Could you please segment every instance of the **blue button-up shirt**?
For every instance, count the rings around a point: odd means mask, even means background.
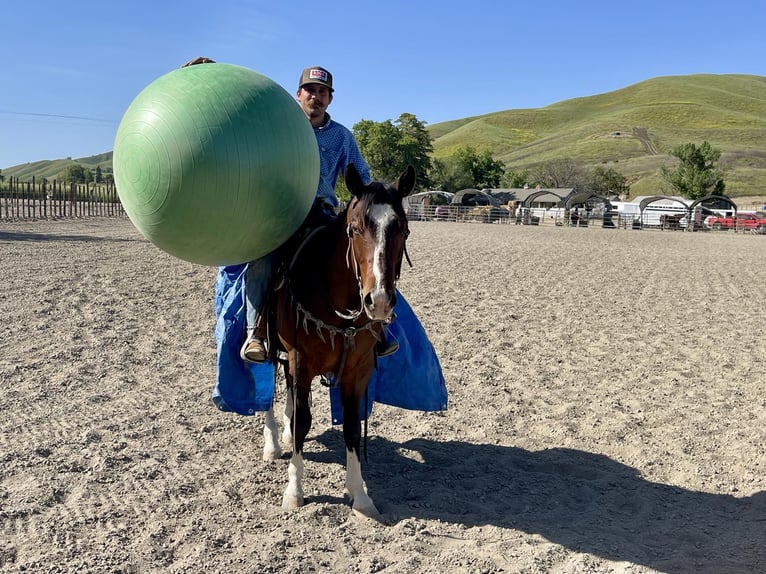
[[[341,124],[329,119],[322,127],[314,128],[320,154],[320,176],[317,197],[334,206],[338,206],[338,200],[335,194],[335,185],[339,176],[351,162],[355,165],[363,181],[368,184],[371,180],[370,170],[360,151],[351,131]]]

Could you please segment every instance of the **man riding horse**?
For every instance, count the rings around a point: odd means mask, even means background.
[[[353,135],[346,127],[331,119],[327,109],[333,99],[333,78],[331,73],[322,67],[317,66],[304,69],[300,77],[296,98],[313,128],[320,149],[320,178],[313,212],[325,213],[329,217],[333,217],[339,202],[334,191],[338,175],[353,163],[365,184],[371,181],[369,167],[360,152]],[[247,336],[240,353],[243,360],[258,363],[264,362],[267,358],[265,342],[267,332],[264,308],[266,292],[273,272],[276,255],[271,253],[249,264],[246,274]],[[398,345],[394,339],[389,342],[382,341],[377,350],[379,356],[385,356],[397,351]]]

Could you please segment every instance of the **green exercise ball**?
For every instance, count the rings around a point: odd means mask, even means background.
[[[205,265],[230,265],[257,259],[281,245],[294,233],[307,215],[315,197],[320,172],[318,147],[312,128],[293,96],[273,81],[249,68],[210,62],[177,69],[153,81],[133,100],[119,124],[114,145],[113,168],[118,195],[131,221],[144,236],[162,250],[184,260]]]

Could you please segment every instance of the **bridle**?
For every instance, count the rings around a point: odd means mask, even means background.
[[[358,309],[354,310],[347,310],[349,313],[344,313],[332,308],[337,316],[343,319],[354,320],[358,318],[364,311],[364,299],[363,284],[361,274],[361,269],[354,248],[353,235],[355,231],[353,224],[349,223],[346,227],[346,233],[348,240],[348,244],[346,252],[346,262],[347,268],[353,271],[357,282],[360,304]],[[405,232],[403,255],[411,269],[412,263],[408,254],[406,245],[406,241],[409,235],[409,228]],[[401,269],[401,262],[397,265],[396,274],[393,283],[394,290],[399,280]],[[390,320],[376,320],[374,321],[388,323]]]
[[[346,234],[348,241],[346,252],[346,264],[348,269],[352,270],[356,279],[360,301],[358,310],[349,310],[345,313],[333,308],[334,313],[340,318],[353,321],[362,315],[364,307],[364,300],[363,287],[361,273],[361,269],[353,245],[353,239],[354,229],[350,222],[346,227]]]
[[[352,224],[347,224],[346,232],[348,239],[348,246],[346,252],[346,262],[347,268],[352,269],[356,279],[358,288],[360,303],[359,309],[346,314],[334,309],[334,311],[340,318],[354,320],[362,314],[364,307],[364,301],[363,284],[361,274],[361,269],[353,245],[353,236],[354,230]],[[409,235],[409,228],[405,232],[405,240],[403,250],[403,256],[411,269],[412,265],[407,249],[406,242]],[[393,284],[394,290],[400,277],[401,267],[401,260],[397,266]]]

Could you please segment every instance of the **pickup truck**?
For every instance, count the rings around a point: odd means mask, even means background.
[[[766,213],[761,212],[755,213],[738,213],[735,220],[734,216],[710,216],[705,219],[705,225],[710,228],[715,230],[730,229],[753,231],[760,233],[766,233]]]

